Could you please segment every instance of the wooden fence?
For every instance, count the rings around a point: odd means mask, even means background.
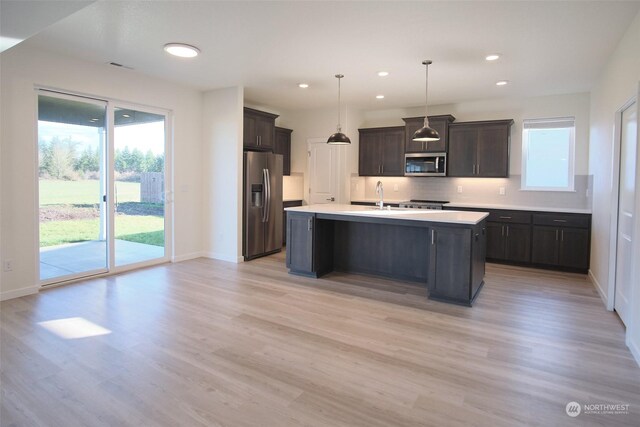
[[[141,174],[141,202],[146,203],[164,203],[164,173],[158,172],[145,172]]]

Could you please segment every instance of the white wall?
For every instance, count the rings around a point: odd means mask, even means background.
[[[20,44],[0,54],[0,89],[1,95],[0,108],[2,160],[1,215],[2,257],[13,260],[13,271],[1,273],[0,296],[5,299],[36,291],[38,282],[37,271],[37,184],[36,111],[37,101],[33,87],[40,85],[68,91],[109,98],[171,110],[173,114],[173,149],[174,199],[174,258],[183,259],[200,254],[202,245],[199,225],[201,221],[201,94],[197,91],[165,81],[111,66],[72,59],[33,49]]]
[[[205,206],[204,211],[205,251],[208,257],[239,263],[242,259],[242,199],[243,169],[243,87],[234,87],[205,92],[203,103],[203,155],[202,162],[204,187],[203,191]]]
[[[611,211],[615,196],[612,187],[612,176],[614,152],[614,114],[630,99],[637,94],[640,77],[640,15],[638,13],[606,65],[591,95],[590,162],[590,173],[594,176],[591,263],[591,274],[606,304],[611,308],[613,287],[610,281],[610,230],[612,218]],[[640,327],[636,326],[635,331],[629,330],[629,344],[640,363]],[[635,325],[640,324],[640,292],[638,285],[640,278],[637,278],[633,304],[635,308]],[[640,260],[640,253],[632,254],[632,259]],[[636,203],[636,213],[640,213],[640,208]],[[635,239],[640,234],[638,229]]]

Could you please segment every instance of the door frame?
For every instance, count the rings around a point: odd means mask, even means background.
[[[607,294],[607,311],[614,311],[615,303],[617,260],[618,226],[619,206],[620,198],[619,194],[620,188],[620,178],[621,144],[622,131],[621,126],[623,112],[638,101],[639,97],[635,95],[629,99],[615,112],[614,125],[613,157],[612,174],[612,194],[610,228],[609,267]],[[636,241],[638,227],[634,225],[632,231]],[[638,203],[638,190],[636,187],[636,208]],[[636,181],[639,175],[637,171],[638,163],[636,159]],[[631,318],[634,315],[632,311]]]
[[[173,233],[174,229],[174,207],[173,142],[173,110],[139,104],[108,97],[99,96],[42,85],[34,85],[34,100],[36,108],[33,118],[34,140],[35,202],[37,210],[34,216],[36,233],[35,246],[36,284],[40,287],[54,287],[89,278],[106,276],[136,269],[168,262],[173,259],[174,249]],[[71,99],[81,98],[90,101],[106,102],[106,163],[107,198],[106,207],[108,212],[113,212],[115,207],[114,188],[114,159],[115,155],[114,136],[114,107],[129,108],[165,116],[165,169],[164,173],[165,183],[165,249],[163,257],[121,266],[115,266],[115,242],[114,215],[109,215],[107,225],[107,268],[88,272],[89,274],[73,274],[45,280],[40,280],[40,245],[39,230],[40,226],[39,211],[40,190],[39,185],[38,114],[38,97],[42,91],[48,92],[57,97]]]

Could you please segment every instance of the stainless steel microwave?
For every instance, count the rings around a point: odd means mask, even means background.
[[[446,153],[442,152],[443,153],[415,153],[405,154],[405,163],[404,176],[446,176]]]

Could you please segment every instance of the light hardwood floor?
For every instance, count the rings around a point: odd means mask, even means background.
[[[283,253],[239,265],[203,259],[159,266],[42,291],[38,294],[1,303],[1,426],[108,426],[120,425],[199,426],[393,426],[640,425],[640,370],[624,344],[624,329],[614,313],[607,312],[587,277],[488,264],[485,286],[473,309],[429,301],[420,287],[376,278],[335,273],[318,280],[287,275]],[[112,332],[80,339],[63,339],[44,328],[40,322],[81,317]],[[565,414],[566,403],[629,403],[629,415],[580,415],[574,419]]]

